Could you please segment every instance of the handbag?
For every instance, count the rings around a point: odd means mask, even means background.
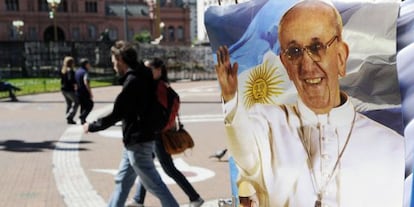
[[[178,128],[174,127],[161,133],[161,140],[166,151],[168,153],[171,155],[178,154],[183,152],[187,149],[195,147],[194,146],[194,142],[190,134],[184,129],[184,125],[180,122],[179,115],[177,115],[178,121]]]

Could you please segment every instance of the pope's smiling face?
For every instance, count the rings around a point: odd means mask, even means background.
[[[348,53],[348,48],[346,44],[340,40],[338,32],[337,23],[333,9],[326,5],[311,3],[306,3],[298,6],[293,9],[285,16],[280,28],[280,41],[282,52],[280,55],[281,60],[288,73],[289,77],[294,83],[301,99],[308,107],[318,114],[327,113],[334,107],[340,105],[339,76],[345,76],[345,64]],[[315,45],[323,46],[319,51],[319,57],[312,55],[311,51],[315,51]],[[295,51],[303,54],[296,56],[289,56],[287,50],[293,55]],[[308,49],[303,50],[304,46]],[[328,45],[328,48],[323,47]]]

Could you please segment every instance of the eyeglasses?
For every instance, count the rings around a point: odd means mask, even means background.
[[[283,51],[283,54],[290,60],[293,65],[297,65],[301,62],[303,57],[304,51],[310,56],[313,61],[317,62],[321,61],[322,57],[326,54],[326,50],[334,43],[334,41],[338,39],[337,35],[334,36],[334,37],[329,40],[326,44],[320,43],[322,42],[315,42],[307,46],[301,47],[297,45],[294,45],[289,47]]]

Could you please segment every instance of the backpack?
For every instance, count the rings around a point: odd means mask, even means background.
[[[156,131],[160,132],[164,132],[174,127],[175,125],[175,120],[178,114],[180,104],[180,100],[179,95],[175,92],[173,88],[169,86],[163,81],[158,81],[155,92],[156,92],[156,98],[155,105],[157,112],[154,114],[157,121]]]

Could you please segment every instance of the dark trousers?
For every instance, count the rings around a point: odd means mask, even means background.
[[[86,122],[86,119],[90,112],[91,112],[94,105],[94,103],[91,99],[90,97],[84,96],[80,95],[82,96],[77,96],[79,97],[80,107],[80,114],[79,118],[80,118],[82,124]]]
[[[20,88],[16,87],[11,84],[7,82],[1,82],[0,85],[0,91],[8,91],[9,93],[9,97],[10,97],[12,101],[17,101],[17,99],[14,93],[14,91],[18,90],[22,90]]]
[[[66,104],[66,119],[69,120],[73,120],[74,117],[77,111],[79,104],[78,98],[75,93],[74,91],[66,91],[62,90],[62,93],[64,97]]]

